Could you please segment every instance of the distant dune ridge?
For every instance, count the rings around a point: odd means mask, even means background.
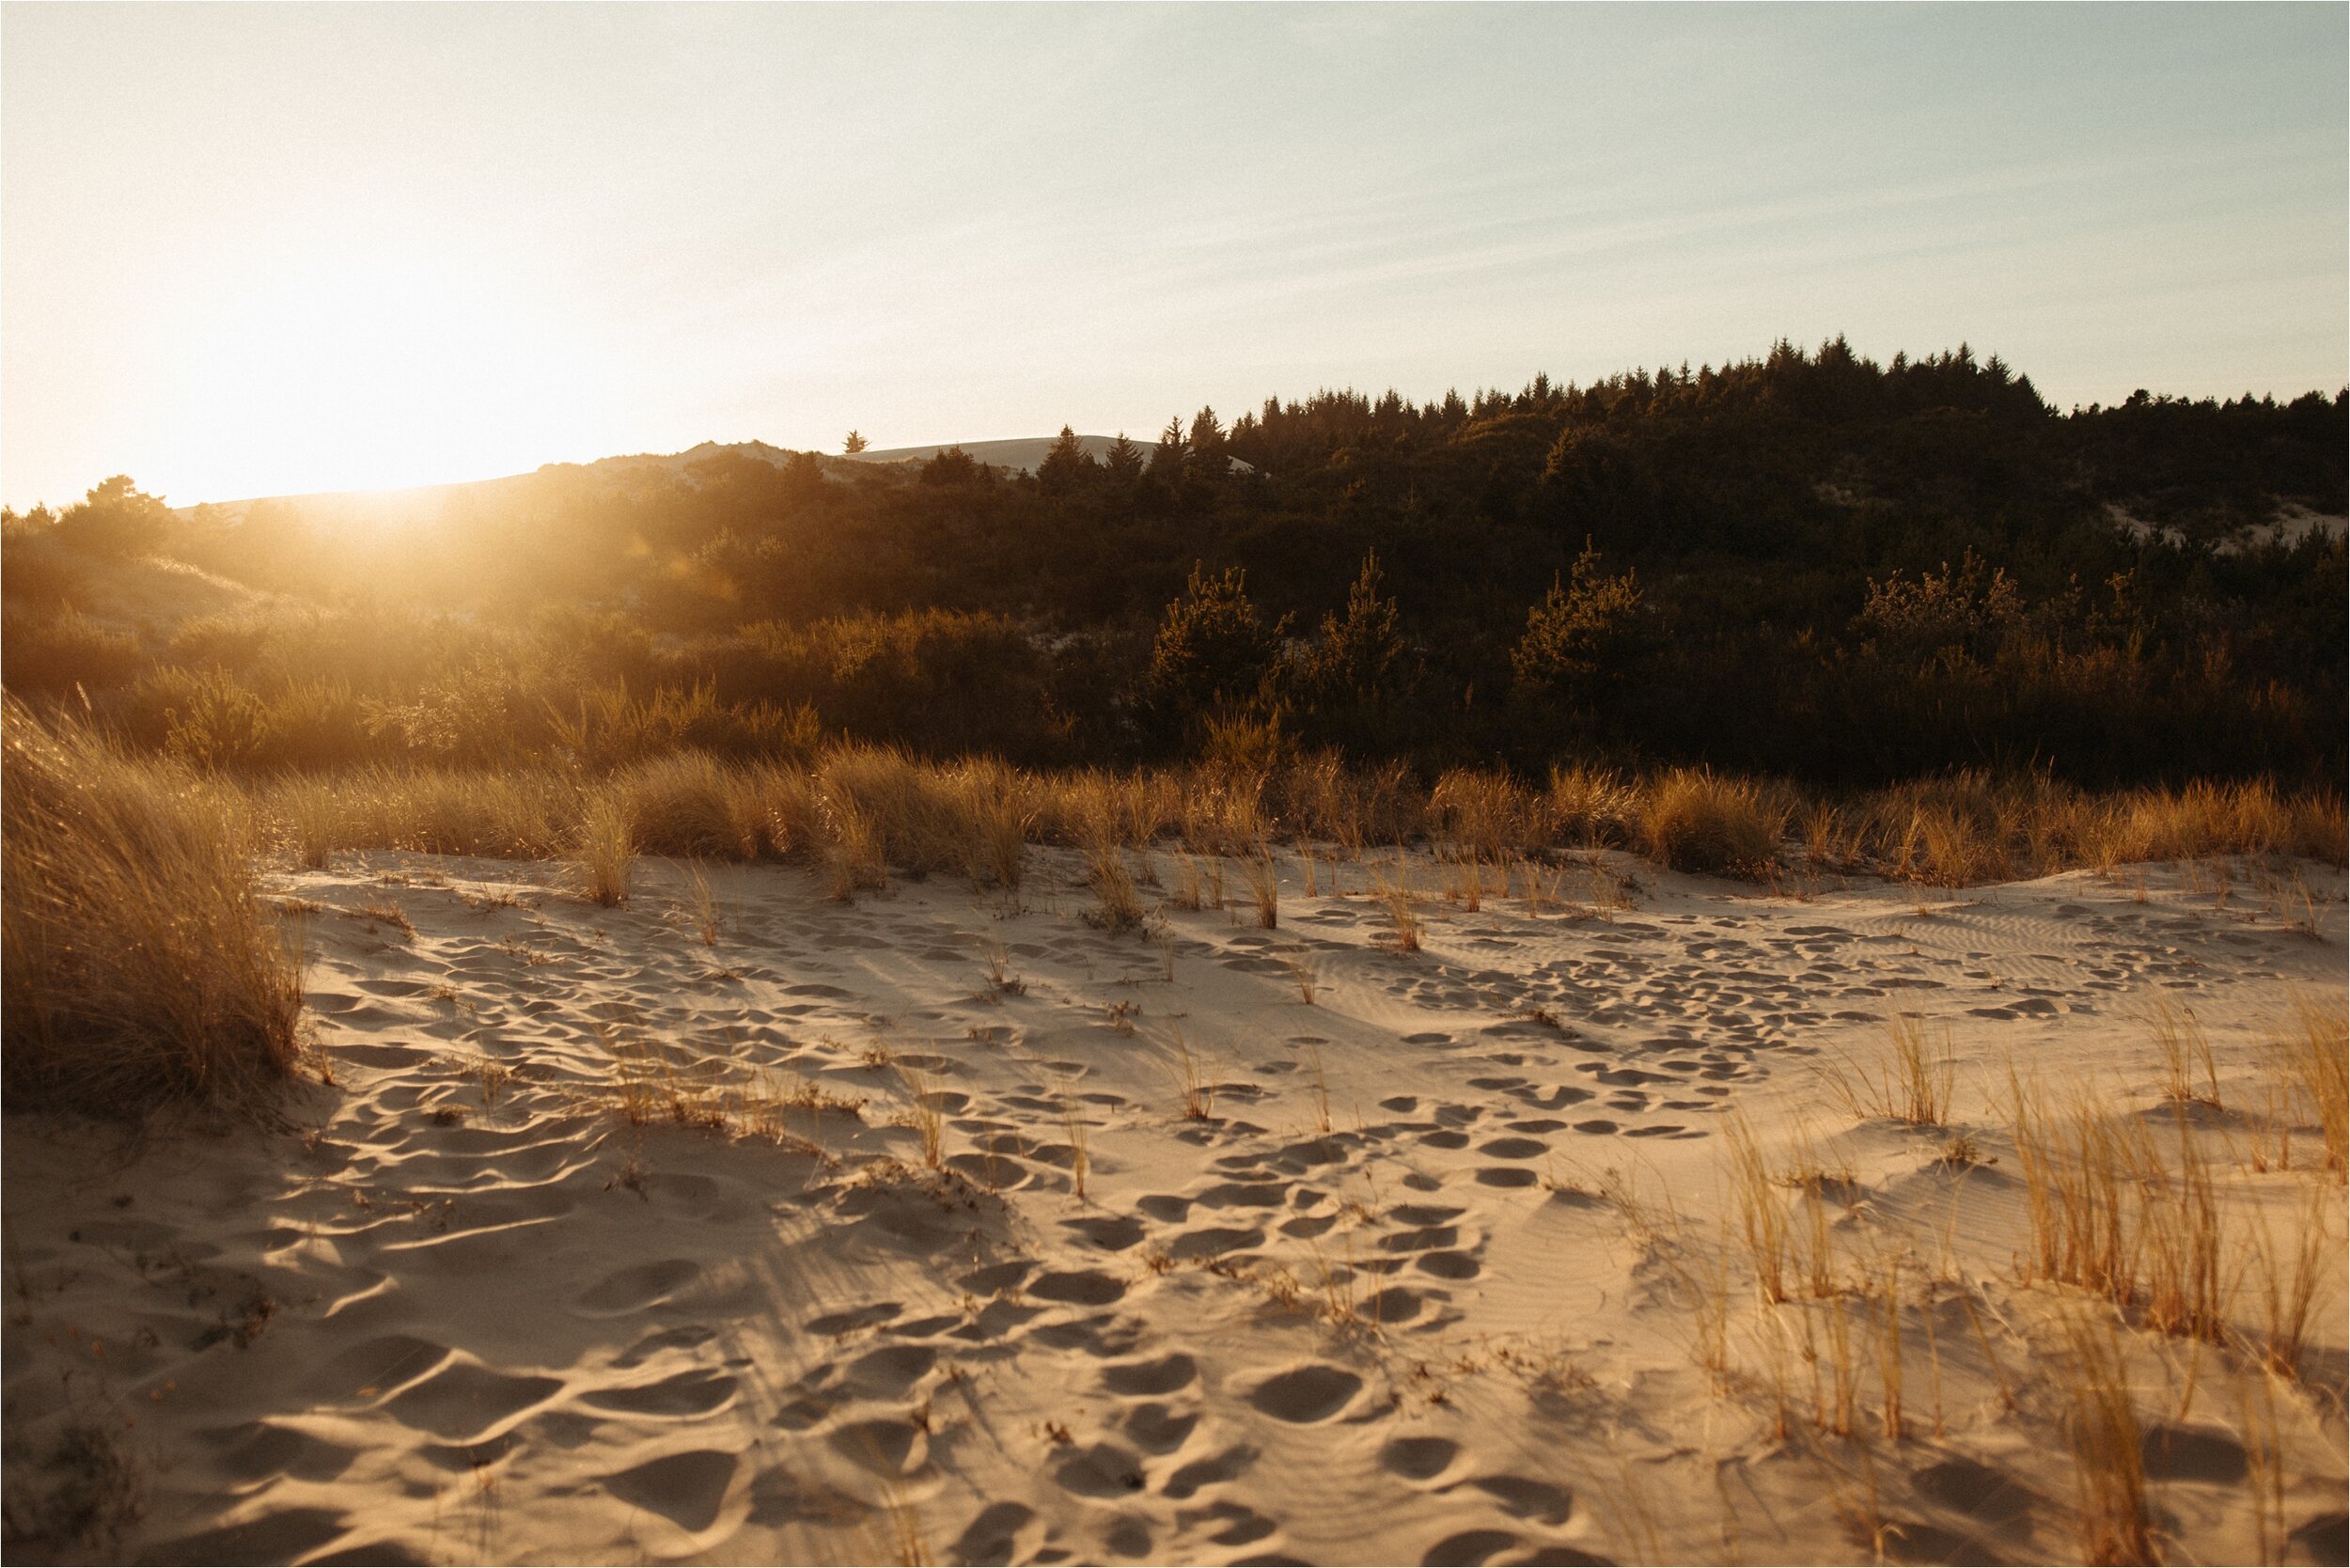
[[[460,498],[490,499],[498,491],[536,477],[528,474],[401,489],[316,493],[185,505],[172,509],[184,517],[208,505],[234,519],[263,501],[280,502],[320,517],[363,515],[391,518],[429,514]],[[1033,472],[1058,439],[1057,435],[872,449],[854,454],[815,453],[827,474],[837,478],[849,467],[918,463],[955,449],[990,467],[1019,473]],[[779,466],[798,453],[755,439],[732,443],[706,441],[676,453],[619,455],[581,464],[549,463],[535,472],[539,475],[572,468],[617,477],[654,470],[681,473],[714,457],[738,456]],[[1089,456],[1104,462],[1119,437],[1085,434],[1078,439]],[[1153,437],[1129,437],[1146,459],[1155,444]],[[1233,467],[1246,471],[1249,466],[1234,459]]]

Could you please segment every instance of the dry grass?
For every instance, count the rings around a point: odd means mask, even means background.
[[[1643,792],[1638,808],[1637,840],[1645,855],[1675,870],[1704,874],[1756,878],[1774,863],[1788,808],[1776,792],[1752,780],[1726,778],[1704,769],[1672,769],[1653,781]]]
[[[607,794],[592,796],[584,805],[573,842],[573,854],[584,894],[600,906],[612,907],[625,902],[630,895],[635,858],[634,837],[623,801]]]
[[[2280,1102],[2296,1115],[2306,1110],[2319,1128],[2323,1167],[2340,1181],[2350,1169],[2350,1017],[2338,1003],[2330,1006],[2304,995],[2295,999],[2294,1023],[2268,1041],[2264,1058]]]
[[[1422,945],[1422,923],[1415,909],[1409,885],[1409,868],[1399,855],[1392,882],[1381,870],[1373,869],[1373,898],[1386,908],[1393,925],[1387,940],[1396,951],[1405,953],[1420,951]]]
[[[2176,1105],[2201,1104],[2218,1108],[2221,1103],[2217,1080],[2216,1066],[2208,1042],[2191,1009],[2158,999],[2152,1027],[2165,1065],[2165,1096]]]
[[[12,1106],[55,1105],[102,1113],[133,1112],[174,1097],[253,1104],[296,1063],[301,996],[299,965],[256,898],[247,813],[239,798],[175,764],[129,760],[81,729],[49,727],[10,698],[0,713],[0,854],[7,897],[0,913],[0,1057]]]
[[[318,868],[338,850],[385,847],[519,859],[570,854],[576,825],[600,797],[615,799],[640,853],[716,859],[791,855],[820,866],[838,898],[880,886],[892,866],[914,875],[960,870],[980,886],[1020,886],[1028,844],[1146,846],[1172,828],[1184,842],[1171,902],[1178,907],[1222,906],[1222,859],[1239,858],[1249,880],[1277,825],[1294,838],[1335,844],[1350,859],[1371,844],[1407,845],[1424,839],[1457,869],[1459,898],[1473,902],[1486,891],[1482,869],[1573,847],[1627,847],[1684,871],[1768,878],[1791,822],[1813,870],[1871,870],[1936,887],[2154,858],[2219,868],[2225,855],[2299,855],[2343,863],[2343,803],[2330,792],[2284,795],[2264,781],[2090,795],[2039,775],[1955,774],[1840,799],[1804,797],[1790,787],[1682,767],[1637,779],[1582,766],[1557,767],[1542,792],[1503,774],[1453,770],[1421,792],[1400,763],[1357,771],[1326,755],[1252,774],[1205,768],[1034,774],[987,759],[932,762],[898,748],[849,743],[791,763],[728,764],[689,749],[603,776],[540,767],[491,772],[374,766],[247,785],[269,839],[302,865]],[[2256,869],[2280,918],[2313,931],[2325,918],[2305,883]]]
[[[2137,1208],[2126,1196],[2133,1170],[2129,1138],[2084,1090],[2052,1116],[2039,1091],[2010,1076],[2010,1128],[2025,1189],[2029,1240],[2018,1266],[2022,1282],[2046,1281],[2076,1286],[2126,1307],[2136,1300],[2141,1251]]]
[[[936,1081],[924,1073],[900,1062],[896,1069],[912,1103],[903,1123],[916,1131],[920,1140],[923,1165],[929,1168],[937,1169],[943,1162],[945,1142],[945,1115]]]
[[[1914,1126],[1942,1126],[1948,1118],[1955,1069],[1955,1051],[1946,1026],[1931,1035],[1924,1020],[1916,1014],[1895,1012],[1888,1019],[1888,1043],[1873,1061],[1849,1062],[1824,1074],[1830,1094],[1856,1120],[1888,1119]]]
[[[2302,1210],[2288,1244],[2280,1247],[2264,1223],[2252,1231],[2250,1271],[2261,1311],[2262,1333],[2256,1349],[2266,1369],[2281,1376],[2299,1379],[2316,1308],[2342,1289],[2341,1250],[2328,1220],[2328,1205],[2322,1191],[2306,1193]]]
[[[2060,1321],[2068,1353],[2064,1388],[2070,1405],[2065,1426],[2073,1455],[2076,1495],[2076,1540],[2081,1561],[2094,1564],[2151,1563],[2158,1560],[2149,1513],[2140,1429],[2129,1378],[2127,1346],[2112,1318],[2092,1308],[2064,1310]]]
[[[1256,923],[1261,929],[1277,929],[1278,924],[1279,888],[1278,869],[1269,848],[1261,844],[1241,858],[1243,874],[1249,890],[1250,902],[1256,913]]]
[[[1084,848],[1089,882],[1096,900],[1096,909],[1087,917],[1093,923],[1116,935],[1141,928],[1147,916],[1123,852],[1117,843],[1105,836],[1089,839]]]
[[[686,869],[688,883],[688,910],[696,932],[704,947],[716,947],[719,933],[720,918],[707,874],[699,863],[689,863]]]
[[[1169,1027],[1169,1039],[1176,1057],[1171,1069],[1179,1091],[1181,1115],[1186,1121],[1204,1121],[1213,1118],[1216,1086],[1206,1075],[1206,1063],[1190,1047],[1180,1029]]]
[[[2123,1146],[2135,1178],[2139,1240],[2144,1250],[2143,1323],[2154,1330],[2218,1343],[2225,1341],[2235,1281],[2225,1267],[2219,1211],[2211,1169],[2183,1111],[2175,1121],[2176,1159],[2169,1162],[2144,1121],[2119,1124],[2132,1133]]]
[[[1789,1299],[1787,1281],[1789,1245],[1788,1219],[1755,1135],[1742,1116],[1733,1116],[1725,1129],[1725,1143],[1729,1155],[1733,1202],[1760,1293],[1766,1303],[1777,1304]]]

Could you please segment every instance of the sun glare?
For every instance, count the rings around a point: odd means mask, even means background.
[[[174,484],[187,500],[256,493],[387,489],[527,469],[603,425],[602,403],[615,381],[610,366],[598,364],[594,344],[522,270],[454,247],[410,241],[389,244],[342,241],[209,285],[181,354],[168,406],[152,411],[180,447]]]

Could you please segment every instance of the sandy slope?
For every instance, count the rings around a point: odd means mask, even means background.
[[[2224,1099],[2256,1095],[2248,1045],[2298,987],[2341,996],[2341,905],[2318,940],[2151,868],[2141,884],[2076,875],[1942,897],[1861,883],[1800,902],[1613,862],[1640,884],[1630,909],[1430,906],[1426,951],[1393,953],[1358,865],[1308,899],[1291,862],[1278,931],[1224,910],[1161,911],[1162,939],[1093,931],[1073,859],[1039,855],[1021,907],[937,878],[838,905],[797,869],[712,869],[718,941],[701,943],[682,868],[649,863],[627,909],[600,911],[564,891],[559,868],[381,855],[271,884],[310,901],[308,994],[336,1087],[307,1092],[283,1134],[185,1126],[137,1142],[11,1117],[6,1149],[8,1428],[20,1482],[73,1421],[115,1431],[147,1504],[118,1541],[85,1549],[176,1560],[1313,1560],[1415,1562],[1868,1559],[1855,1518],[1900,1522],[1888,1549],[1910,1557],[2068,1557],[2072,1486],[2049,1390],[2002,1397],[2041,1309],[2006,1280],[2022,1223],[2012,1161],[1962,1172],[1935,1163],[1941,1137],[1841,1113],[1817,1069],[1876,1048],[1896,1006],[1948,1021],[1962,1050],[1956,1121],[2002,1152],[1990,1097],[2009,1065],[2151,1105],[2157,1085],[2145,1017],[2158,996],[2189,1002],[2216,1043]],[[1739,1291],[1729,1387],[1694,1362],[1689,1266],[1723,1209],[1724,1112],[1736,1109],[1776,1152],[1810,1137],[1830,1170],[1836,1239],[1854,1256],[1904,1256],[1910,1436],[1899,1445],[1772,1439],[1762,1343]],[[2238,1378],[2212,1356],[2156,1464],[2158,1515],[2208,1557],[2255,1551]],[[783,1110],[783,1140],[634,1121],[615,1110],[624,1072],[660,1076],[649,1042],[687,1083],[814,1084],[863,1108]],[[2340,1294],[2323,1309],[2316,1393],[2283,1395],[2284,1525],[2321,1553],[2342,1496]],[[2228,1201],[2293,1218],[2306,1177],[2233,1172]],[[908,1113],[926,1092],[942,1112],[943,1169],[928,1169]],[[1179,1037],[1214,1105],[1185,1118]]]

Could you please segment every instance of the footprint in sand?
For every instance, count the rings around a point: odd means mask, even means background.
[[[385,1409],[404,1424],[449,1440],[478,1442],[524,1412],[553,1398],[565,1387],[560,1379],[501,1372],[474,1362],[455,1362],[426,1380],[414,1385],[387,1403]]]
[[[1493,1497],[1512,1517],[1530,1519],[1554,1528],[1566,1525],[1574,1510],[1574,1495],[1564,1487],[1528,1478],[1505,1475],[1476,1478],[1463,1483]]]
[[[697,1369],[648,1385],[589,1391],[581,1396],[582,1403],[592,1407],[633,1414],[683,1418],[707,1416],[728,1404],[736,1394],[737,1379]]]
[[[613,1496],[633,1506],[661,1515],[690,1533],[699,1533],[715,1522],[738,1464],[734,1455],[713,1450],[697,1450],[658,1458],[604,1478],[603,1484]]]
[[[1459,1450],[1455,1441],[1438,1436],[1391,1438],[1379,1452],[1379,1464],[1390,1472],[1409,1480],[1422,1482],[1434,1479],[1452,1464]]]
[[[1509,1531],[1490,1529],[1461,1531],[1444,1538],[1429,1547],[1420,1560],[1424,1568],[1468,1568],[1487,1562],[1499,1553],[1518,1544],[1519,1537]]]
[[[826,1441],[836,1453],[876,1475],[892,1479],[919,1470],[928,1458],[928,1436],[911,1421],[894,1419],[875,1419],[843,1424],[828,1435]]]
[[[1152,1402],[1136,1406],[1126,1414],[1123,1428],[1144,1451],[1154,1454],[1167,1454],[1179,1450],[1197,1427],[1200,1419],[1198,1412],[1174,1412],[1163,1403]]]
[[[1026,1286],[1026,1294],[1041,1300],[1085,1306],[1102,1306],[1120,1300],[1126,1293],[1126,1284],[1116,1278],[1097,1271],[1083,1270],[1042,1274]]]
[[[700,1267],[690,1260],[675,1259],[639,1264],[612,1273],[575,1298],[575,1307],[593,1315],[616,1315],[636,1310],[666,1301],[700,1276]]]
[[[1179,1353],[1152,1360],[1108,1365],[1103,1369],[1103,1382],[1113,1392],[1133,1396],[1150,1396],[1169,1394],[1191,1384],[1198,1377],[1197,1364],[1189,1355]]]
[[[1290,1423],[1308,1424],[1328,1419],[1341,1411],[1362,1388],[1361,1378],[1351,1372],[1324,1364],[1309,1364],[1270,1376],[1251,1388],[1246,1396],[1252,1407],[1268,1416]]]

